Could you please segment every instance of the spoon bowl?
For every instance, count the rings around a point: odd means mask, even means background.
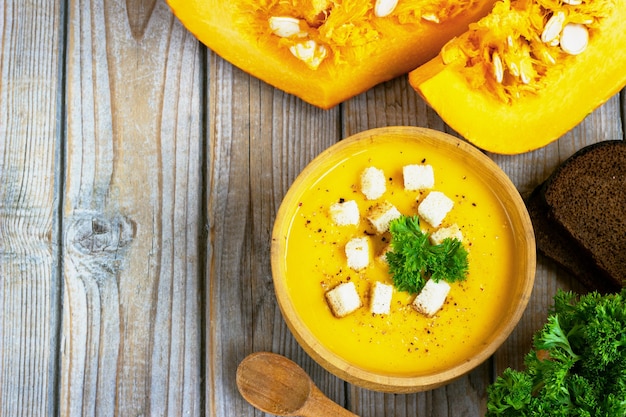
[[[336,417],[354,417],[355,415],[327,398],[315,385],[303,369],[294,362],[283,356],[268,352],[257,352],[246,357],[237,368],[236,383],[241,394],[244,399],[261,411],[279,416],[309,416],[332,415]]]

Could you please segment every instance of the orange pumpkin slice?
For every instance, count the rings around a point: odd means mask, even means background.
[[[264,0],[260,1],[238,0],[167,0],[174,13],[187,28],[209,48],[234,65],[274,86],[321,108],[329,108],[382,82],[406,73],[434,57],[449,39],[467,30],[469,23],[487,14],[495,0]]]
[[[471,25],[469,30],[445,45],[438,56],[409,74],[410,83],[438,113],[447,124],[468,140],[484,150],[505,154],[516,154],[540,148],[557,139],[581,122],[585,117],[615,94],[626,85],[626,0],[500,0],[489,15]]]

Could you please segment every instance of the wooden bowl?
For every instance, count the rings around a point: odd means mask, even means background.
[[[428,129],[412,127],[388,127],[366,131],[344,139],[323,152],[310,163],[296,179],[287,193],[278,211],[272,235],[271,259],[273,279],[278,303],[287,325],[304,350],[325,369],[344,380],[367,389],[396,393],[416,392],[439,387],[469,372],[492,355],[510,334],[520,319],[531,295],[536,267],[536,249],[532,225],[524,203],[515,187],[503,171],[490,159],[474,147],[452,136]],[[373,255],[369,267],[357,273],[340,264],[344,261],[343,243],[348,236],[363,234],[374,236],[363,217],[358,226],[333,226],[326,208],[333,202],[343,199],[356,199],[360,208],[376,203],[364,198],[359,190],[359,174],[365,166],[380,166],[385,172],[389,186],[382,199],[390,201],[409,216],[427,191],[412,193],[398,187],[402,179],[402,166],[411,163],[432,164],[437,182],[434,187],[455,200],[455,206],[444,222],[457,222],[462,229],[469,254],[470,271],[465,282],[454,284],[444,307],[432,318],[422,316],[410,307],[411,295],[394,290],[393,310],[388,316],[368,313],[368,280],[391,280],[385,265]],[[347,280],[355,281],[364,306],[350,316],[336,319],[323,296],[329,288]],[[375,245],[388,238],[373,237]],[[424,225],[431,232],[435,228]]]

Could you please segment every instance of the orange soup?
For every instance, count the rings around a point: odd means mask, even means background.
[[[286,251],[282,260],[286,273],[286,285],[294,308],[307,328],[326,348],[364,370],[391,375],[424,375],[455,365],[471,356],[492,334],[502,313],[512,301],[508,281],[515,272],[514,262],[515,240],[511,225],[501,202],[484,179],[456,157],[434,145],[426,145],[413,141],[378,141],[364,141],[361,147],[336,163],[323,169],[323,175],[307,183],[306,190],[300,193],[287,213],[291,221],[284,237]],[[441,191],[455,202],[440,227],[457,224],[462,230],[464,247],[468,250],[469,272],[465,281],[453,283],[445,303],[435,316],[429,318],[417,312],[411,305],[415,295],[394,289],[390,313],[381,316],[369,312],[369,292],[373,281],[393,283],[386,264],[377,259],[378,252],[389,242],[390,234],[377,235],[364,216],[369,207],[383,200],[391,202],[403,215],[417,215],[417,205],[430,191],[405,191],[403,184],[402,167],[410,164],[428,164],[433,167],[435,176],[434,190]],[[325,293],[339,284],[354,281],[364,306],[344,318],[336,318],[327,304]],[[371,249],[369,266],[357,272],[347,267],[344,247],[347,241],[356,236],[369,236]],[[379,200],[366,200],[360,189],[360,173],[370,165],[382,169],[387,177],[387,190]],[[358,226],[337,226],[329,216],[329,206],[341,200],[355,200],[360,207],[361,219]],[[425,221],[421,221],[422,229],[429,232],[435,231]]]

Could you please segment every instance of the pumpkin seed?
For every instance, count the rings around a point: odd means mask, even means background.
[[[534,73],[533,67],[531,61],[527,59],[520,61],[520,78],[522,82],[522,83],[527,85],[530,84],[533,78],[532,74]]]
[[[273,16],[269,18],[269,26],[273,33],[279,37],[288,38],[294,36],[306,36],[306,33],[301,31],[300,26],[300,21],[296,18],[285,16]]]
[[[513,76],[518,77],[520,76],[520,71],[519,66],[517,62],[510,61],[507,66],[510,72]]]
[[[575,23],[568,23],[562,30],[560,46],[563,51],[571,55],[576,55],[582,53],[586,48],[588,44],[589,36],[587,28],[584,25]]]
[[[559,46],[560,42],[560,38],[558,36],[551,41],[547,43],[548,45],[553,46]]]
[[[435,23],[440,23],[440,19],[439,18],[436,14],[432,13],[426,13],[421,15],[422,19]]]
[[[447,42],[442,48],[441,51],[441,56],[443,61],[446,65],[458,60],[467,58],[466,56],[460,47],[451,42]]]
[[[397,6],[398,0],[376,0],[374,11],[375,16],[380,17],[384,17],[390,15]]]
[[[565,20],[565,12],[559,11],[553,15],[547,22],[541,35],[541,40],[545,43],[549,43],[556,39],[557,39],[563,28]]]
[[[323,45],[319,45],[313,40],[305,40],[307,41],[300,42],[293,45],[289,48],[290,52],[297,58],[304,62],[309,68],[314,70],[318,68],[321,63],[327,56],[327,49]]]
[[[501,84],[503,82],[504,74],[504,70],[502,61],[500,56],[497,52],[493,52],[492,57],[493,72],[497,82]]]
[[[550,53],[548,50],[541,50],[538,54],[542,62],[549,65],[555,65],[557,61],[556,60]]]

